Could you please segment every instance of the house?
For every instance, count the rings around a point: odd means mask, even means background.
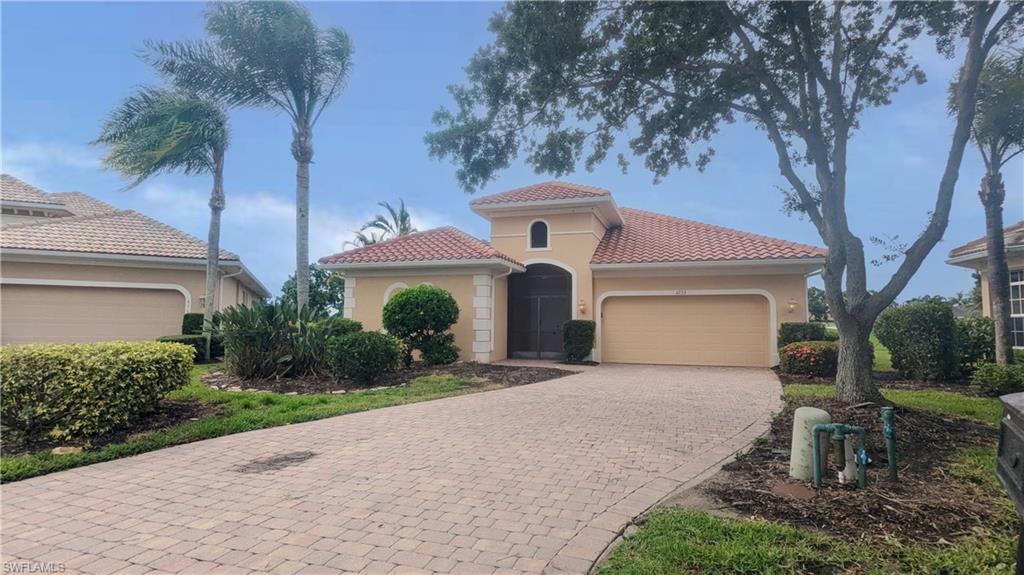
[[[779,323],[807,320],[806,276],[822,267],[826,253],[823,249],[719,227],[647,211],[619,207],[609,190],[553,181],[474,199],[470,204],[473,211],[490,221],[492,239],[488,244],[450,226],[433,229],[321,258],[321,267],[343,274],[346,281],[345,316],[361,321],[366,329],[380,329],[383,304],[398,290],[426,282],[452,292],[462,313],[453,329],[462,359],[489,362],[508,358],[554,358],[562,353],[562,325],[571,318],[596,321],[594,360],[608,362],[767,367],[778,363],[776,336]]]
[[[180,334],[183,313],[202,311],[205,298],[206,243],[137,212],[117,208],[79,192],[48,193],[7,174],[0,176],[0,265],[0,342],[7,344],[38,342],[85,342],[117,339],[128,340],[153,339],[165,335]],[[215,295],[217,309],[270,296],[269,291],[247,269],[236,254],[221,251],[221,281]]]
[[[1011,334],[1014,347],[1024,348],[1024,219],[1004,228],[1004,239],[1006,255],[1010,278],[1010,294]],[[982,237],[955,248],[950,253],[946,263],[971,269],[979,273],[981,282],[982,312],[985,317],[991,317],[991,303],[989,293],[989,279],[987,267],[987,259],[986,238]]]

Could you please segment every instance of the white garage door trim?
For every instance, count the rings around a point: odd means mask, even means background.
[[[630,290],[610,291],[602,293],[597,300],[597,317],[595,341],[595,348],[592,353],[595,361],[601,362],[603,313],[602,309],[605,300],[610,297],[691,296],[740,295],[759,295],[764,297],[768,300],[770,317],[769,326],[769,341],[771,353],[771,366],[779,364],[777,345],[777,311],[775,298],[770,292],[760,289],[681,289],[679,290]]]
[[[191,313],[191,293],[183,286],[179,284],[165,283],[119,282],[113,282],[82,280],[47,279],[27,278],[0,278],[0,284],[52,286],[69,287],[92,287],[138,289],[169,290],[177,291],[183,295],[185,303],[184,308],[184,313]]]

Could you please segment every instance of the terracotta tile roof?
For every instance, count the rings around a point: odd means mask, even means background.
[[[54,199],[47,193],[13,176],[6,174],[0,174],[0,199],[15,202],[26,202],[44,204],[60,204],[60,201]]]
[[[1007,248],[1018,246],[1024,246],[1024,220],[1022,220],[1008,226],[1004,226],[1004,241]],[[982,253],[986,251],[986,238],[982,237],[957,247],[950,251],[949,257],[957,257],[975,253]]]
[[[206,243],[181,231],[134,211],[128,210],[52,219],[3,226],[0,247],[7,249],[24,249],[67,252],[206,259]],[[239,260],[238,256],[222,249],[221,260]]]
[[[545,201],[588,198],[596,198],[604,196],[610,196],[610,192],[604,189],[557,181],[549,181],[475,199],[470,202],[470,206],[484,206],[494,204]]]
[[[51,193],[49,196],[60,203],[70,212],[76,215],[92,215],[111,212],[118,211],[114,206],[80,192],[65,192],[63,193]]]
[[[823,248],[786,241],[631,208],[620,208],[625,224],[608,230],[599,244],[591,260],[592,264],[719,261],[816,258],[827,255]]]
[[[520,265],[517,261],[500,252],[488,244],[453,227],[446,226],[403,236],[393,239],[324,257],[318,261],[322,264],[343,264],[406,263],[453,260],[475,260],[488,259],[501,260]]]

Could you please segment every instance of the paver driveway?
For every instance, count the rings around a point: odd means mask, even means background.
[[[2,489],[2,550],[5,561],[62,564],[67,572],[122,573],[164,572],[399,573],[586,572],[605,547],[631,519],[765,430],[782,389],[769,370],[609,365],[556,380],[526,386],[373,411],[215,439],[5,485]]]

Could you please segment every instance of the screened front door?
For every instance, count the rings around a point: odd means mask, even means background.
[[[563,269],[547,264],[535,264],[527,267],[526,273],[511,275],[509,281],[509,330],[508,339],[510,356],[518,358],[546,358],[553,359],[562,357],[562,331],[564,323],[571,318],[571,275]]]

